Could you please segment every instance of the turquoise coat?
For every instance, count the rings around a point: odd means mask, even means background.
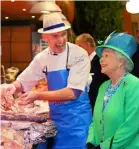
[[[95,145],[96,146],[100,145],[104,149],[109,149],[110,145],[111,138],[114,136],[113,144],[112,145],[112,149],[139,149],[139,79],[132,75],[132,74],[128,73],[123,82],[119,87],[108,103],[104,111],[104,140],[106,141],[102,141],[102,107],[103,103],[104,95],[109,83],[110,83],[110,79],[102,84],[99,90],[98,96],[96,102],[94,110],[93,120],[90,126],[88,139],[87,142],[89,142]]]

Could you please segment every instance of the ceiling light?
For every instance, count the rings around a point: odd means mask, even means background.
[[[34,19],[36,17],[34,16],[30,16]]]
[[[21,10],[26,11],[26,9],[24,8]]]
[[[139,0],[130,0],[130,1],[126,3],[126,10],[130,13],[134,14],[139,13]]]
[[[54,13],[58,13],[62,19],[63,20],[67,20],[67,18],[60,12],[51,12]],[[43,20],[43,16],[46,15],[50,15],[48,14],[42,14],[39,19],[41,22]]]
[[[49,2],[39,2],[37,3],[31,8],[30,13],[41,13],[41,11],[57,12],[61,12],[62,10],[58,7],[60,6],[58,6],[53,2],[47,1]]]
[[[11,2],[14,2],[16,0],[11,0]]]
[[[6,16],[5,19],[9,19],[10,18]]]

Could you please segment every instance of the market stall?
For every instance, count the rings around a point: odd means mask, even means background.
[[[31,149],[33,145],[40,143],[47,142],[47,138],[55,136],[57,132],[55,127],[55,123],[50,119],[49,114],[49,107],[47,102],[45,101],[36,101],[33,103],[26,106],[24,106],[18,105],[18,100],[20,100],[20,93],[19,95],[14,97],[14,96],[9,93],[11,92],[6,92],[1,101],[1,143],[0,147],[3,149],[7,149],[11,148],[18,149]],[[41,89],[43,82],[42,80],[39,85],[37,84],[38,85],[32,89],[35,90],[39,87],[40,92],[42,88]]]

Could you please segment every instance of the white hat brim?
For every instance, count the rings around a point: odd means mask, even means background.
[[[63,27],[57,28],[46,31],[43,31],[43,28],[39,29],[38,28],[38,33],[49,34],[50,33],[54,33],[66,30],[72,27],[68,25],[66,25]]]

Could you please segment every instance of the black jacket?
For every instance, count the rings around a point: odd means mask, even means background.
[[[95,102],[97,97],[98,91],[99,88],[101,84],[105,81],[109,79],[107,76],[101,73],[101,67],[99,62],[100,58],[96,55],[95,55],[91,62],[91,68],[90,73],[94,73],[94,75],[92,77],[92,81],[90,85],[89,95],[90,101],[92,107],[92,111],[93,111]]]
[[[138,43],[138,48],[136,52],[135,53],[132,58],[134,65],[134,67],[131,73],[137,77],[139,78],[139,45]]]

